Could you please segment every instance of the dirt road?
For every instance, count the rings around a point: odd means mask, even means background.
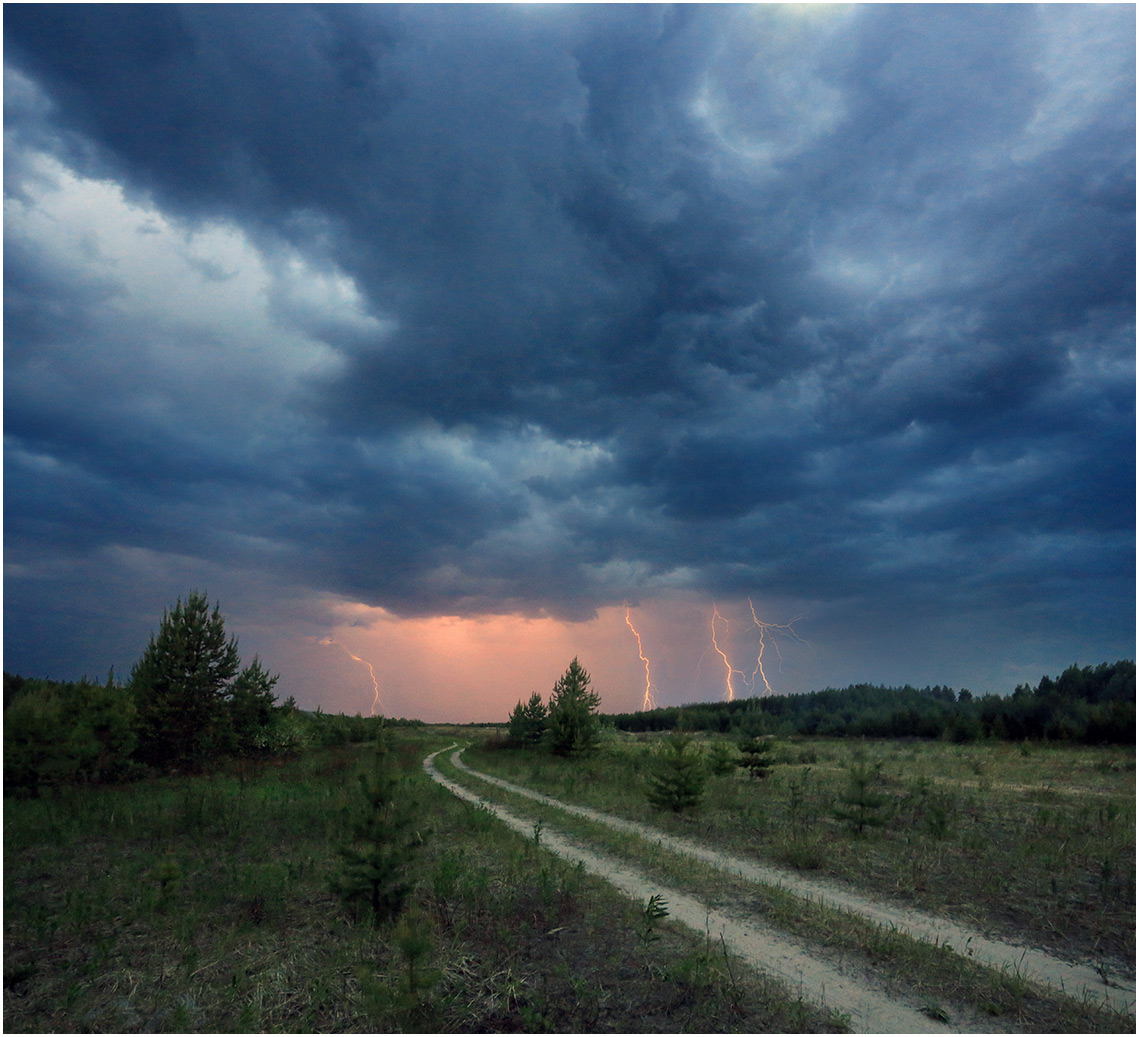
[[[722,938],[729,950],[758,970],[785,980],[790,989],[824,1008],[848,1015],[851,1029],[857,1033],[929,1033],[978,1032],[978,1021],[958,1019],[957,1028],[944,1024],[924,1012],[921,1006],[890,995],[872,977],[850,975],[815,957],[785,935],[754,920],[713,909],[678,891],[668,888],[626,864],[599,853],[549,828],[542,828],[541,839],[544,848],[576,864],[579,860],[587,871],[605,879],[629,897],[642,903],[652,894],[661,894],[668,903],[670,917],[699,932],[707,932],[714,938]],[[532,836],[535,824],[442,775],[434,764],[438,751],[424,759],[426,773],[458,797],[489,809],[504,823],[525,836]],[[463,770],[478,775],[462,764],[456,751],[451,760]],[[490,778],[486,779],[516,791],[519,787]],[[526,789],[524,793],[538,799],[538,794]],[[549,800],[565,810],[565,805]]]
[[[783,889],[804,899],[861,915],[883,926],[900,930],[921,941],[949,947],[958,953],[995,968],[1012,970],[1030,981],[1052,987],[1071,996],[1106,1002],[1117,1010],[1135,1013],[1135,979],[1119,975],[1104,975],[1090,964],[1065,961],[1038,949],[997,940],[946,919],[864,898],[838,887],[817,880],[805,879],[796,873],[711,850],[699,844],[663,833],[659,830],[584,807],[566,804],[541,793],[468,768],[456,751],[451,759],[455,766],[487,782],[521,796],[655,842],[672,852],[683,854],[750,881]]]

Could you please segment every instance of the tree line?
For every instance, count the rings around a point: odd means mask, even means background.
[[[198,772],[211,761],[226,757],[268,757],[295,753],[312,744],[341,744],[374,740],[381,718],[330,716],[300,711],[291,698],[279,704],[273,690],[278,680],[257,657],[243,667],[235,638],[227,636],[219,605],[211,608],[205,595],[193,591],[166,613],[126,683],[116,680],[113,671],[102,684],[88,680],[62,682],[4,674],[4,777],[6,790],[36,795],[42,787],[69,782],[108,782],[129,780],[152,772]]]
[[[1009,697],[990,693],[982,696],[944,686],[892,687],[863,684],[808,693],[659,708],[652,711],[618,714],[608,718],[618,729],[632,732],[682,729],[751,737],[764,734],[847,737],[914,737],[968,742],[980,739],[1073,741],[1088,744],[1135,744],[1135,661],[1123,660],[1083,668],[1073,665],[1056,678],[1044,676],[1037,685],[1020,684]]]

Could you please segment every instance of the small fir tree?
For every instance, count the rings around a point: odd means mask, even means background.
[[[740,743],[739,748],[740,755],[739,766],[747,770],[753,779],[764,779],[771,770],[771,756],[774,744],[769,741],[756,738],[749,738]]]
[[[525,705],[520,700],[510,716],[509,737],[516,745],[533,746],[541,742],[546,730],[548,713],[547,708],[538,692],[534,692]]]
[[[889,801],[889,797],[873,788],[880,781],[882,762],[872,765],[860,762],[852,764],[848,772],[848,786],[833,811],[836,818],[850,823],[858,834],[862,834],[867,826],[879,827],[887,821],[883,811]]]
[[[550,697],[547,728],[548,743],[554,753],[565,756],[576,756],[591,751],[597,745],[600,723],[599,718],[600,694],[588,689],[592,678],[575,657],[564,675],[556,682]]]
[[[702,755],[690,736],[681,732],[673,732],[665,742],[657,755],[655,772],[648,779],[647,793],[650,804],[658,809],[669,809],[678,813],[697,806],[704,792],[708,774]]]
[[[712,743],[708,751],[707,764],[709,773],[714,776],[724,776],[734,773],[739,762],[739,752],[734,744],[718,740]]]
[[[347,906],[358,912],[362,908],[370,913],[374,926],[399,917],[414,886],[412,868],[423,839],[416,825],[416,805],[404,781],[397,772],[386,730],[378,731],[371,772],[359,775],[361,799],[356,816],[350,821],[348,841],[337,850],[344,863],[341,870],[332,880],[333,889]]]

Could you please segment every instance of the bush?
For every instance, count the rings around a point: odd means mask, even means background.
[[[747,770],[753,779],[761,779],[767,776],[771,768],[771,757],[774,747],[773,741],[752,738],[742,742],[739,747],[739,766]]]
[[[509,738],[514,744],[522,746],[533,746],[539,744],[545,735],[548,718],[547,708],[538,692],[533,692],[529,700],[525,705],[519,701],[509,719]]]
[[[111,676],[105,686],[85,681],[67,684],[36,680],[22,681],[4,716],[4,777],[6,789],[20,789],[36,797],[42,787],[77,781],[107,781],[131,776],[136,769],[131,758],[136,743],[134,702],[129,690],[115,684]]]
[[[709,773],[715,776],[724,776],[734,773],[739,762],[739,752],[735,746],[728,742],[718,740],[712,743],[709,750],[707,761]]]

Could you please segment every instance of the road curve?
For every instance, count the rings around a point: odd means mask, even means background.
[[[946,1033],[959,1032],[924,1013],[921,1008],[899,1001],[817,959],[781,933],[753,921],[734,918],[676,890],[672,890],[623,863],[594,852],[547,828],[542,828],[541,841],[544,848],[602,878],[635,901],[642,902],[656,892],[668,901],[670,917],[694,930],[721,936],[728,949],[755,969],[782,979],[792,991],[827,1010],[848,1014],[852,1031],[858,1033]],[[533,834],[534,824],[489,801],[440,773],[435,764],[435,757],[453,747],[431,753],[422,763],[427,774],[457,797],[487,809],[510,828],[528,837]],[[459,760],[456,751],[451,762],[470,772]]]

